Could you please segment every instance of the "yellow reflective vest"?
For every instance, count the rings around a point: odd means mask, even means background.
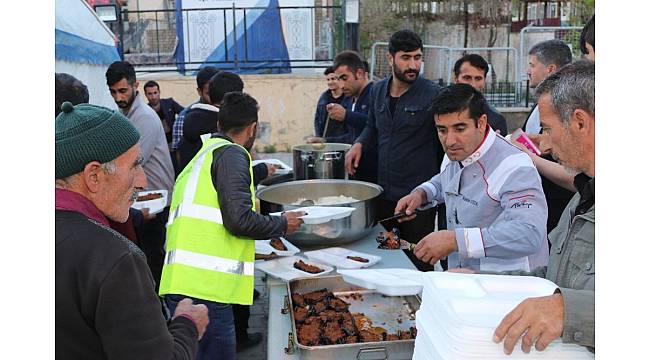
[[[234,236],[224,227],[218,199],[219,195],[213,185],[211,175],[211,168],[214,150],[226,146],[240,146],[222,138],[205,138],[201,149],[180,174],[175,184],[170,209],[169,221],[167,225],[166,254],[159,290],[160,295],[175,294],[222,303],[251,305],[252,301],[254,282],[254,241],[249,238]],[[255,212],[255,200],[252,167],[249,166],[251,182],[250,186],[253,208]]]

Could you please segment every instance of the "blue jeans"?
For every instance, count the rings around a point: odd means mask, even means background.
[[[196,360],[212,360],[216,359],[223,360],[236,360],[236,339],[232,305],[192,298],[195,304],[202,304],[206,305],[208,309],[209,323],[205,332],[199,344]],[[166,295],[165,301],[172,315],[175,311],[177,304],[186,296],[172,295]]]

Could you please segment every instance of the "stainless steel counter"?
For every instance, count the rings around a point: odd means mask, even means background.
[[[300,350],[296,347],[293,354],[285,354],[285,348],[288,344],[288,335],[291,331],[290,314],[281,314],[281,310],[284,305],[284,296],[287,295],[286,284],[283,280],[273,278],[269,276],[266,283],[268,288],[269,298],[269,310],[267,340],[267,352],[269,360],[284,359],[289,360],[300,359]],[[369,236],[350,244],[341,245],[341,247],[380,256],[383,258],[379,262],[370,268],[399,268],[416,269],[402,250],[384,250],[378,249],[375,239],[379,232],[385,230],[378,224]],[[318,247],[301,247],[302,252],[320,249],[325,247],[322,246]]]

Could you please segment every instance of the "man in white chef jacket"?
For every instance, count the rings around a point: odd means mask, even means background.
[[[417,187],[408,195],[399,200],[394,213],[406,211],[409,216],[400,221],[410,220],[416,216],[414,212],[424,204],[431,206],[444,202],[447,207],[447,230],[432,232],[419,241],[413,252],[421,260],[433,264],[442,258],[448,257],[448,267],[490,271],[527,270],[548,264],[548,245],[546,239],[547,206],[538,173],[529,157],[491,129],[487,124],[487,104],[482,94],[468,84],[455,84],[442,91],[433,101],[434,119],[445,154],[440,173]]]

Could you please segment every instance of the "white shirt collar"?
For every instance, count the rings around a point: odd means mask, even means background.
[[[219,108],[215,106],[208,104],[201,103],[197,103],[191,106],[192,109],[201,109],[215,112],[219,112]]]
[[[486,125],[488,133],[487,134],[475,152],[473,153],[465,159],[460,162],[464,167],[468,166],[477,161],[490,149],[496,139],[496,135],[489,125]]]

